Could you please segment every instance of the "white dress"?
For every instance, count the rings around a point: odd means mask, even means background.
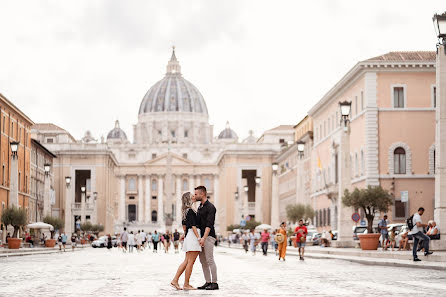
[[[183,243],[182,251],[186,252],[195,251],[201,252],[202,249],[196,236],[194,233],[192,228],[189,228],[189,229]],[[200,231],[198,228],[197,231],[200,237]]]
[[[184,252],[188,252],[193,251],[201,252],[201,247],[197,238],[192,228],[189,228],[186,237],[185,237],[182,249]],[[196,221],[196,215],[194,211],[195,210],[189,209],[187,214],[186,219],[183,223],[185,225],[194,226]],[[197,227],[197,232],[199,236],[201,238],[200,231]]]

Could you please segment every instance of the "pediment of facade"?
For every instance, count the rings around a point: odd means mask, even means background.
[[[165,153],[154,159],[146,162],[145,165],[158,166],[166,166],[168,162],[168,153]],[[172,166],[177,166],[194,165],[194,163],[193,162],[178,155],[173,153],[171,153],[172,161]]]

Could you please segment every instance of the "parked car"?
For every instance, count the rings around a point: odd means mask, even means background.
[[[92,247],[94,248],[100,247],[99,248],[105,247],[107,246],[108,236],[101,236],[101,237],[94,241],[93,240]],[[112,236],[112,245],[113,247],[117,247],[118,240],[117,240],[116,236]]]
[[[311,242],[312,240],[312,245],[320,245],[321,241],[321,238],[322,234],[320,233],[315,233],[312,235]]]
[[[353,229],[353,239],[355,240],[359,240],[358,234],[364,234],[368,233],[367,228],[366,226],[354,226]]]

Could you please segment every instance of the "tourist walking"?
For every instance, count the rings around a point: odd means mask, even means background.
[[[66,236],[65,232],[63,232],[61,238],[62,236],[62,243],[64,252],[66,251],[67,235]]]
[[[254,229],[251,229],[251,232],[249,233],[250,247],[253,256],[254,256],[256,252],[256,249],[258,242],[260,236],[256,233],[255,233]]]
[[[428,226],[427,224],[423,224],[421,218],[425,210],[423,207],[419,207],[418,212],[411,217],[407,221],[410,232],[408,233],[413,236],[414,240],[413,245],[413,261],[421,261],[417,255],[417,251],[418,243],[421,239],[423,241],[424,255],[427,256],[433,253],[429,251],[429,247],[430,239],[428,236],[423,233],[423,228]]]
[[[250,240],[248,234],[244,233],[243,234],[241,238],[244,250],[245,250],[245,253],[248,253],[249,247],[249,242]]]
[[[272,250],[273,248],[275,252],[275,256],[279,255],[278,254],[278,244],[275,240],[275,236],[277,232],[277,230],[275,230],[275,232],[274,230],[270,239],[272,248]]]
[[[304,260],[304,256],[306,241],[306,237],[308,233],[307,227],[304,224],[302,219],[300,220],[299,221],[299,225],[295,228],[296,240],[299,254],[299,258],[300,260]]]
[[[378,224],[378,227],[380,231],[382,240],[381,247],[382,245],[382,250],[387,250],[388,246],[387,247],[387,242],[389,238],[388,233],[388,226],[387,215],[385,215],[384,214],[383,219],[380,220]]]
[[[193,290],[197,289],[190,285],[190,277],[192,273],[193,266],[198,255],[202,249],[199,242],[201,230],[197,228],[197,215],[192,207],[195,200],[191,193],[187,192],[182,195],[182,224],[185,231],[185,237],[182,250],[186,252],[185,259],[178,268],[175,276],[170,285],[178,290],[182,290],[178,282],[182,273],[185,272],[185,279],[183,289],[186,290]]]
[[[61,252],[62,248],[62,236],[60,233],[57,240],[58,242],[59,249]]]
[[[146,234],[143,229],[141,232],[142,246],[141,244],[142,249],[145,249],[146,246],[147,236]]]
[[[275,239],[278,243],[279,262],[281,258],[284,262],[285,260],[287,245],[287,238],[286,223],[284,222],[282,222],[280,226],[279,232],[276,234]]]
[[[153,247],[154,245],[153,253],[157,253],[158,251],[159,234],[158,234],[156,230],[155,229],[153,236],[152,234]]]
[[[200,186],[195,189],[195,194],[196,200],[201,202],[198,211],[198,223],[201,234],[200,244],[202,248],[200,255],[200,261],[202,265],[204,277],[206,281],[204,285],[197,288],[203,290],[218,290],[219,288],[217,281],[217,267],[215,263],[213,254],[215,241],[216,241],[216,235],[214,226],[215,222],[216,210],[215,206],[207,199],[207,192],[206,187]]]
[[[127,231],[127,229],[128,228],[124,227],[124,230],[120,237],[122,248],[123,246],[123,252],[126,252],[127,251],[128,235],[129,235]]]
[[[135,239],[138,253],[141,249],[141,248],[143,240],[142,235],[139,229],[137,235],[136,233]]]
[[[132,230],[129,235],[128,233],[128,238],[127,243],[129,248],[129,252],[132,253],[133,251],[133,249],[136,243],[135,240],[135,236]]]
[[[179,233],[176,228],[175,231],[173,234],[174,247],[175,253],[176,253],[180,252],[178,250],[180,237],[180,233]]]
[[[108,250],[112,249],[113,244],[112,243],[112,238],[110,234],[108,234],[107,241],[107,248]]]
[[[74,232],[73,234],[72,232],[71,241],[72,250],[73,252],[76,246],[76,242],[77,238]]]
[[[147,235],[147,246],[149,250],[151,248],[152,240],[152,234],[150,231]]]
[[[266,256],[267,254],[268,248],[270,237],[270,235],[266,228],[264,230],[261,235],[261,244],[263,255]]]
[[[170,247],[171,241],[170,243],[171,239],[171,235],[168,229],[164,235],[163,234],[164,240],[165,253],[168,253]]]

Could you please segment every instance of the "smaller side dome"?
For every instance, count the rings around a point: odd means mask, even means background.
[[[127,139],[126,133],[120,128],[119,122],[117,119],[115,122],[115,126],[107,135],[107,141],[110,140],[117,140],[126,141]]]
[[[230,128],[229,123],[228,121],[226,124],[226,128],[222,131],[220,133],[218,137],[218,139],[238,139],[238,137],[235,131]]]
[[[255,143],[257,142],[257,138],[254,135],[254,134],[253,130],[249,130],[249,136],[243,140],[243,143]]]

